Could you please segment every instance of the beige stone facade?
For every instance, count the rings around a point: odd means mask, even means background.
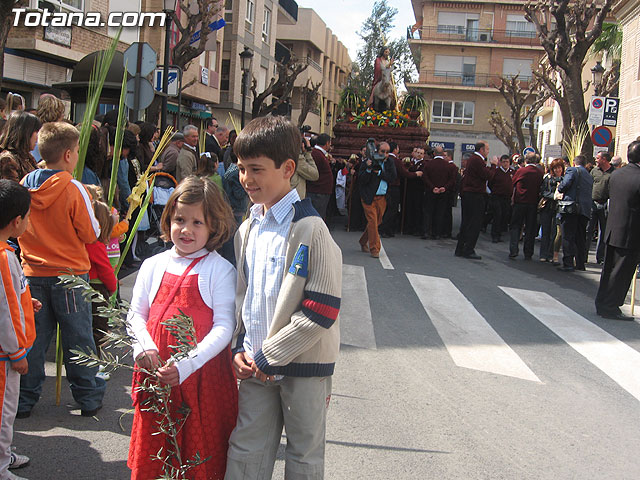
[[[640,0],[621,0],[613,12],[620,23],[623,34],[623,39],[620,80],[620,107],[616,140],[616,154],[622,156],[625,160],[628,144],[640,137]]]
[[[301,88],[305,86],[308,79],[315,84],[321,81],[319,104],[317,109],[311,110],[303,123],[311,126],[314,132],[330,132],[337,117],[340,93],[346,82],[347,77],[351,71],[351,59],[345,46],[337,38],[313,9],[301,7],[298,11],[298,22],[294,25],[278,25],[277,39],[284,47],[298,58],[308,64],[307,69],[300,74],[296,82],[292,98],[292,108],[291,117],[293,122],[297,122],[301,111]]]
[[[524,1],[446,1],[412,0],[417,29],[409,43],[419,71],[418,81],[408,87],[421,91],[431,107],[430,141],[447,143],[448,149],[453,150],[455,160],[459,162],[463,148],[480,140],[488,140],[492,154],[508,153],[505,146],[495,137],[488,121],[491,110],[497,109],[508,117],[508,110],[502,97],[493,85],[499,85],[499,75],[518,75],[525,89],[532,77],[531,72],[544,54],[533,25],[524,20]]]

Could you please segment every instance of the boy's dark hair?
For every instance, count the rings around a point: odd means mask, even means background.
[[[393,152],[397,147],[398,149],[398,144],[396,142],[392,141],[388,142],[390,148],[390,152]]]
[[[274,161],[276,168],[280,168],[287,159],[291,159],[296,162],[301,151],[302,139],[299,129],[292,124],[289,120],[281,116],[267,116],[254,119],[239,134],[234,144],[233,150],[239,159],[253,159],[264,155]]]
[[[74,149],[78,143],[79,139],[79,132],[75,127],[65,122],[51,122],[43,124],[38,134],[38,144],[41,157],[47,162],[55,164],[61,160],[65,151]]]
[[[328,134],[324,133],[318,135],[316,141],[316,145],[321,146],[327,145],[330,142],[331,138]]]
[[[19,216],[24,218],[30,208],[30,194],[27,188],[14,181],[6,179],[0,179],[0,229],[7,227],[12,220]]]

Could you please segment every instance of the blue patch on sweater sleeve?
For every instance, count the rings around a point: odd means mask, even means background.
[[[301,244],[298,249],[295,255],[291,265],[288,271],[291,274],[299,276],[307,279],[308,273],[309,246]]]

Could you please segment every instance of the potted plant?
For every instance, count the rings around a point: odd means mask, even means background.
[[[353,112],[357,111],[360,100],[360,96],[356,88],[351,86],[347,86],[342,89],[340,96],[339,106],[346,115],[349,115]]]
[[[414,93],[408,92],[404,97],[402,103],[402,111],[407,113],[412,120],[417,120],[420,115],[421,115],[426,119],[428,115],[428,104],[421,93]]]

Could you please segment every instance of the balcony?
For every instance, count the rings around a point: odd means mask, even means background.
[[[279,9],[278,10],[278,19],[277,17],[278,24],[285,25],[294,25],[297,23],[298,15],[298,3],[294,0],[278,0]]]
[[[433,86],[442,85],[448,88],[463,87],[490,88],[496,88],[500,83],[500,78],[498,74],[490,74],[466,73],[447,71],[420,71],[418,86]],[[532,80],[532,77],[521,77],[521,88],[528,89],[529,84]]]
[[[440,25],[436,26],[425,26],[417,30],[419,38],[415,38],[416,33],[411,34],[410,27],[407,31],[409,40],[419,40],[433,42],[448,42],[457,43],[461,42],[470,43],[478,43],[495,45],[534,46],[540,47],[540,43],[538,37],[537,32],[518,30],[502,30],[492,29],[470,28],[452,25]]]

